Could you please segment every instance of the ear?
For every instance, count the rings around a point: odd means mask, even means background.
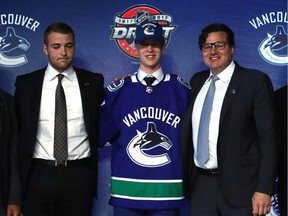
[[[48,55],[47,45],[45,44],[43,44],[43,50],[46,55]]]
[[[235,49],[235,47],[232,47],[231,50],[233,56]]]

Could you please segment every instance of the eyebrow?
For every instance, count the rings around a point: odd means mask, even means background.
[[[67,43],[63,44],[65,45],[75,45],[75,43],[73,42],[69,42]],[[61,43],[52,43],[51,46],[54,45],[61,45]]]

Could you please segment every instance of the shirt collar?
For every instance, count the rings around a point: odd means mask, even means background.
[[[153,76],[157,79],[156,80],[160,82],[163,79],[164,75],[164,74],[161,67],[159,69],[152,74],[148,74],[144,72],[144,71],[139,68],[137,74],[137,76],[140,82],[142,82],[145,77],[148,76]]]
[[[217,75],[217,76],[221,81],[226,83],[227,81],[228,83],[231,78],[233,74],[235,68],[235,64],[234,61],[231,61],[231,62],[222,72]],[[211,77],[213,75],[210,70],[210,74],[209,77],[206,82],[209,82],[210,81]]]
[[[60,73],[52,67],[50,63],[48,63],[48,65],[46,69],[46,75],[50,81],[51,80],[52,80]],[[75,76],[75,72],[73,66],[71,66],[68,68],[63,72],[62,73],[68,80],[72,81]]]

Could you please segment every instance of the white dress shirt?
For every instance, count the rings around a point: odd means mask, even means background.
[[[84,158],[90,156],[90,150],[88,138],[85,127],[82,106],[82,104],[79,86],[76,74],[72,66],[62,73],[64,76],[62,80],[62,84],[65,94],[67,109],[67,123],[68,145],[68,160],[72,160]],[[55,108],[55,93],[58,82],[57,74],[58,73],[49,63],[45,73],[43,84],[41,100],[39,118],[35,149],[33,157],[49,160],[55,160],[54,155],[54,130]]]
[[[202,168],[209,169],[216,168],[218,167],[217,158],[217,143],[219,130],[219,126],[221,110],[224,98],[229,84],[235,67],[233,60],[231,63],[224,71],[217,75],[219,79],[215,83],[215,92],[211,115],[209,130],[209,159]],[[200,166],[196,158],[197,147],[198,131],[200,118],[203,105],[208,89],[210,85],[212,72],[206,81],[198,94],[194,104],[192,115],[192,126],[194,154],[194,161],[197,166]]]
[[[142,84],[147,85],[144,79],[147,76],[153,76],[157,79],[152,83],[152,86],[154,86],[158,84],[164,77],[164,74],[161,67],[159,69],[152,74],[148,74],[143,71],[139,68],[138,72],[137,73],[138,80],[142,83]]]

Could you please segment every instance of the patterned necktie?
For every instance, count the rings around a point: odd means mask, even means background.
[[[62,163],[66,160],[67,160],[68,155],[67,144],[67,113],[65,95],[61,82],[64,76],[63,74],[58,74],[58,84],[56,89],[55,98],[55,117],[54,138],[54,156],[57,162]]]
[[[152,84],[156,79],[154,76],[146,76],[144,79],[147,85],[147,86],[151,86]]]
[[[197,145],[197,152],[196,156],[198,161],[202,167],[206,163],[209,158],[209,129],[210,119],[212,108],[215,91],[215,83],[219,78],[216,76],[212,75],[211,78],[211,82],[207,93],[204,102],[202,109],[199,125]]]

